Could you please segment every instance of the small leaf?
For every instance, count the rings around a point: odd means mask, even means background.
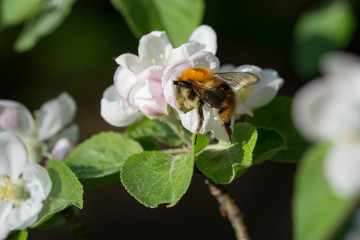
[[[38,220],[32,227],[38,226],[47,220],[51,217],[56,213],[59,212],[72,205],[82,209],[83,205],[83,190],[82,186],[72,171],[62,162],[56,159],[54,159],[49,162],[47,166],[47,170],[51,179],[52,183],[52,187],[51,191],[49,195],[44,202],[43,208],[42,209],[38,216]]]
[[[5,239],[9,240],[26,240],[28,237],[28,233],[26,229],[22,230],[17,230],[11,231],[10,235]]]
[[[131,138],[138,139],[145,137],[152,137],[168,145],[173,146],[180,146],[182,143],[182,141],[176,133],[165,123],[158,120],[151,120],[145,117],[140,121],[138,122],[133,124],[129,127],[127,128],[126,132]]]
[[[250,167],[252,163],[252,153],[254,149],[257,138],[257,131],[253,126],[247,123],[239,123],[234,126],[233,144],[220,144],[211,149],[206,150],[199,154],[196,161],[197,168],[206,176],[216,183],[223,184],[230,183],[235,178],[237,171]]]
[[[253,163],[256,164],[262,163],[264,161],[268,160],[277,153],[282,150],[286,150],[287,149],[286,145],[286,141],[284,136],[281,133],[274,129],[264,128],[259,128],[257,129],[258,133],[258,137],[255,148],[253,154]]]
[[[37,13],[37,14],[28,19],[22,31],[17,39],[15,43],[15,51],[22,52],[33,48],[38,40],[54,31],[64,20],[70,12],[75,0],[67,0],[57,1],[51,0],[53,1],[47,1]]]
[[[286,139],[287,150],[279,151],[276,155],[272,156],[271,160],[285,162],[298,162],[305,150],[309,147],[309,143],[306,142],[299,134],[295,128],[293,124],[291,116],[291,112],[292,100],[287,97],[277,97],[267,105],[261,108],[254,111],[254,117],[246,117],[246,121],[258,128],[268,128],[276,130]]]
[[[320,240],[331,239],[344,222],[356,205],[356,199],[352,198],[339,198],[333,193],[324,173],[324,164],[326,153],[329,148],[329,143],[321,143],[309,149],[301,160],[297,173],[295,181],[295,189],[293,201],[295,240]]]
[[[143,150],[139,143],[131,139],[125,135],[112,132],[103,132],[92,137],[79,145],[74,151],[70,153],[65,162],[80,179],[87,178],[95,178],[107,176],[118,172],[126,159],[130,156]]]
[[[1,23],[5,26],[9,26],[18,24],[24,21],[39,10],[39,9],[43,4],[45,0],[25,0],[27,1],[21,0],[3,0],[0,2],[1,4],[1,9],[0,7],[1,13]]]
[[[131,30],[136,37],[139,38],[143,35],[155,30],[166,30],[167,34],[174,45],[178,46],[186,42],[195,28],[200,25],[203,17],[205,5],[203,0],[184,0],[180,1],[176,0],[111,0],[111,2],[115,8],[121,12]]]
[[[304,13],[298,20],[295,31],[295,36],[294,55],[296,66],[298,73],[304,77],[310,77],[317,73],[319,59],[323,54],[327,52],[341,49],[347,46],[355,30],[356,20],[351,8],[351,3],[348,1],[335,0],[331,1],[325,1],[320,5],[318,7]]]
[[[131,156],[125,161],[120,174],[122,182],[127,191],[141,203],[148,207],[154,208],[161,204],[168,203],[168,207],[174,206],[180,199],[189,187],[192,176],[194,163],[194,151],[192,150],[188,152],[190,153],[173,156],[160,152],[144,152]]]
[[[201,24],[204,12],[205,4],[203,0],[154,0],[161,22],[165,29],[171,41],[175,47],[179,46],[187,41],[191,34],[193,30]]]

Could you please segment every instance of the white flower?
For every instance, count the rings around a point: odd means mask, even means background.
[[[261,107],[267,104],[276,96],[284,81],[278,74],[275,70],[271,69],[261,69],[260,67],[253,65],[242,65],[236,68],[232,65],[228,64],[228,65],[221,66],[220,71],[223,72],[247,72],[252,73],[256,75],[260,78],[260,82],[255,85],[251,85],[236,89],[233,89],[235,93],[237,100],[236,114],[247,114],[253,116],[253,110],[257,108]]]
[[[293,119],[295,124],[304,137],[311,141],[318,141],[327,140],[332,142],[331,148],[327,153],[325,163],[325,173],[332,187],[339,196],[347,196],[360,194],[360,176],[359,172],[360,168],[360,59],[352,55],[344,53],[332,53],[325,56],[321,63],[321,69],[326,75],[322,78],[316,79],[306,85],[296,94],[293,104]]]
[[[71,96],[66,93],[62,93],[58,97],[44,103],[40,108],[34,119],[29,110],[23,104],[9,100],[0,100],[0,132],[5,131],[11,131],[16,133],[22,140],[28,148],[30,162],[39,162],[47,151],[53,149],[57,141],[62,138],[67,138],[75,143],[78,139],[78,128],[76,124],[71,124],[74,118],[76,110],[76,106],[74,101]]]
[[[13,133],[5,131],[0,133],[0,239],[5,239],[10,230],[23,229],[35,223],[37,219],[38,214],[42,208],[43,202],[50,192],[52,184],[49,176],[46,170],[42,167],[40,165],[29,163],[26,148],[18,137]]]
[[[200,26],[192,33],[188,43],[184,44],[179,47],[174,49],[169,40],[165,32],[154,31],[144,36],[140,39],[138,51],[139,56],[127,53],[119,56],[116,61],[119,65],[114,77],[114,84],[105,90],[101,103],[101,115],[106,121],[112,125],[121,127],[129,125],[144,115],[150,117],[168,115],[168,107],[163,90],[163,81],[162,81],[164,69],[173,62],[180,61],[189,57],[201,50],[216,51],[216,34],[209,26]]]

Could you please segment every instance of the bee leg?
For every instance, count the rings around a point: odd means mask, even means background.
[[[197,137],[197,136],[201,129],[203,125],[204,120],[203,109],[204,102],[200,99],[198,102],[198,106],[197,111],[199,117],[199,121],[196,129],[196,134],[195,138],[194,145],[196,145]]]
[[[232,143],[232,137],[231,139],[232,135],[232,131],[230,127],[231,123],[232,122],[228,121],[224,123],[224,127],[229,137],[230,142]]]

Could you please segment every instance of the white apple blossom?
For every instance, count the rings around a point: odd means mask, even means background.
[[[247,86],[241,88],[233,89],[236,95],[237,100],[237,104],[235,114],[247,114],[253,117],[253,110],[257,108],[261,107],[267,104],[276,96],[284,81],[278,74],[276,70],[270,69],[261,69],[260,67],[253,65],[243,65],[236,67],[230,64],[222,65],[219,71],[224,72],[247,72],[252,73],[256,75],[260,78],[260,82],[255,85],[251,85]]]
[[[38,164],[29,163],[26,147],[18,137],[12,132],[5,131],[0,133],[0,239],[5,239],[10,231],[18,229],[24,229],[34,224],[37,219],[38,213],[42,210],[43,202],[49,194],[52,186],[51,180],[46,170]]]
[[[177,48],[173,48],[165,32],[158,31],[154,31],[144,36],[140,40],[138,50],[139,56],[127,53],[119,56],[116,61],[119,65],[114,76],[114,84],[105,90],[101,103],[101,115],[109,124],[120,127],[128,125],[145,115],[151,118],[155,116],[168,115],[168,105],[164,95],[163,86],[163,73],[166,67],[173,62],[181,61],[188,58],[197,52],[203,50],[212,51],[215,53],[217,47],[216,42],[216,35],[213,29],[208,26],[203,25],[194,30],[187,43]]]
[[[7,131],[11,131],[15,133],[20,137],[27,147],[29,154],[29,158],[30,162],[39,163],[47,152],[54,150],[52,153],[56,156],[59,151],[61,145],[61,152],[68,151],[73,148],[78,139],[78,128],[76,124],[72,124],[76,110],[76,105],[71,96],[66,93],[62,93],[56,98],[50,100],[44,103],[35,115],[35,119],[30,112],[25,106],[18,102],[9,100],[0,100],[0,132]],[[60,139],[68,139],[67,144],[62,143],[55,148],[54,147]]]
[[[326,55],[321,62],[321,69],[325,76],[314,80],[306,85],[296,94],[293,104],[293,119],[295,124],[304,137],[311,141],[331,141],[331,147],[327,153],[324,166],[325,174],[336,194],[340,196],[350,196],[360,194],[360,85],[360,58],[345,53],[335,52]]]

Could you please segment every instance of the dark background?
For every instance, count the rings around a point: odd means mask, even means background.
[[[113,59],[124,52],[137,53],[138,40],[132,35],[122,17],[108,1],[96,0],[79,0],[74,6],[71,14],[55,32],[40,41],[34,49],[25,53],[15,53],[12,46],[22,26],[5,29],[0,34],[0,98],[20,101],[31,110],[37,109],[47,100],[55,97],[64,90],[73,96],[78,106],[76,121],[80,127],[82,141],[99,132],[108,130],[123,131],[107,124],[100,116],[100,101],[103,90],[110,85],[117,65]],[[188,191],[175,207],[171,208],[160,207],[156,209],[149,209],[141,205],[124,190],[120,183],[96,189],[85,189],[84,200],[84,208],[81,216],[95,239],[151,239],[235,239],[233,231],[229,223],[219,215],[217,202],[210,194],[201,177],[195,174]],[[279,0],[238,1],[234,0],[213,1],[207,0],[203,23],[212,26],[218,34],[218,56],[222,64],[231,63],[235,65],[254,64],[264,68],[275,68],[285,80],[285,84],[280,91],[280,95],[293,96],[297,89],[311,79],[301,79],[295,74],[292,54],[294,26],[299,15],[319,1],[311,0],[297,0],[293,1]],[[291,201],[293,181],[296,168],[295,164],[274,163],[270,161],[253,167],[241,177],[228,186],[244,215],[249,234],[253,240],[262,239],[288,240],[292,238]],[[30,230],[29,239],[71,239],[71,233],[65,226],[49,231]],[[359,44],[360,36],[358,27],[354,37],[345,51],[360,54]],[[357,2],[355,12],[359,12],[359,6]]]

